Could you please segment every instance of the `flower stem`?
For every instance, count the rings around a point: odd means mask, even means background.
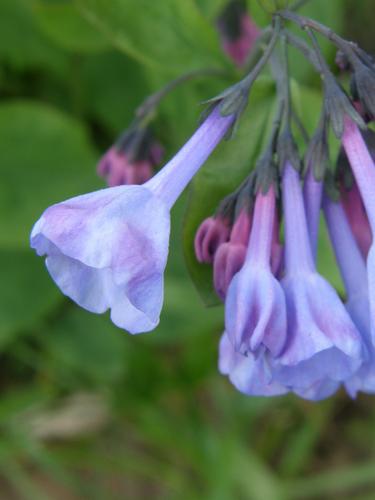
[[[173,90],[180,85],[184,83],[199,77],[222,76],[228,75],[225,71],[219,68],[199,68],[201,69],[194,70],[181,75],[168,83],[158,91],[147,97],[143,103],[136,109],[136,116],[138,120],[143,120],[152,115],[155,109],[164,98]]]

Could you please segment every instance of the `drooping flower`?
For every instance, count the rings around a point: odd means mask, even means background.
[[[359,333],[336,292],[323,277],[317,273],[311,249],[299,177],[295,169],[287,162],[283,175],[283,204],[285,220],[285,276],[281,282],[285,293],[288,323],[288,338],[285,349],[278,360],[280,364],[276,378],[282,384],[292,388],[301,395],[306,391],[312,399],[318,399],[322,386],[336,387],[333,383],[345,380],[358,369],[362,361],[362,343]],[[311,392],[314,387],[317,393]]]
[[[225,323],[228,336],[234,347],[235,351],[243,354],[256,353],[263,347],[267,349],[273,357],[279,356],[285,346],[286,338],[286,313],[284,296],[281,286],[271,271],[271,254],[275,213],[275,190],[271,184],[267,193],[257,192],[253,218],[253,223],[244,266],[234,277],[229,287],[225,303]]]
[[[366,268],[364,259],[355,239],[341,203],[337,203],[325,196],[323,205],[328,229],[339,267],[345,286],[347,298],[346,307],[360,333],[367,352],[367,356],[358,371],[345,382],[345,386],[349,394],[354,398],[358,391],[375,393],[375,351],[371,341],[368,292]]]
[[[154,167],[160,163],[163,153],[161,146],[153,138],[151,132],[148,128],[141,128],[137,127],[125,132],[115,144],[104,154],[99,163],[97,169],[98,174],[105,179],[109,187],[121,185],[143,184],[151,178],[153,174]]]
[[[375,163],[357,126],[348,116],[345,121],[345,128],[342,140],[342,144],[344,148],[350,164],[360,193],[365,207],[371,229],[372,235],[374,235],[375,229],[375,199],[374,195],[375,189]],[[375,345],[375,251],[374,240],[373,240],[367,256],[367,271],[370,309],[370,318],[373,344]]]
[[[111,308],[111,319],[117,325],[133,333],[138,333],[151,330],[157,326],[163,299],[163,276],[168,254],[170,219],[169,211],[188,183],[226,133],[233,121],[233,116],[223,117],[216,108],[176,155],[150,180],[142,186],[119,186],[76,197],[48,208],[34,226],[31,235],[31,245],[39,255],[46,255],[46,265],[51,275],[64,294],[91,312],[102,313]]]
[[[246,7],[246,3],[242,0],[231,0],[227,5],[219,17],[217,24],[221,37],[221,41],[224,52],[234,61],[236,65],[240,67],[244,65],[260,33],[260,31],[247,12]]]

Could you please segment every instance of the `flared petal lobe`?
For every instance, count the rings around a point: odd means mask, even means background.
[[[255,355],[251,353],[247,356],[237,353],[234,348],[225,331],[221,338],[219,348],[219,371],[224,375],[228,375],[231,382],[240,392],[250,396],[272,396],[281,395],[287,393],[288,389],[272,379],[272,373],[268,358],[265,349]]]
[[[47,255],[46,264],[50,274],[63,292],[83,307],[92,312],[101,313],[110,308],[113,322],[118,326],[126,329],[132,333],[151,330],[158,324],[163,295],[163,274],[167,260],[169,231],[169,213],[163,202],[145,188],[138,186],[123,186],[107,189],[74,198],[53,206],[46,210],[34,227],[31,236],[31,245],[39,255]]]

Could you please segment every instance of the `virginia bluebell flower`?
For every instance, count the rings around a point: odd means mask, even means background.
[[[285,276],[281,281],[285,295],[287,307],[288,329],[287,343],[279,359],[280,366],[277,375],[277,380],[301,395],[307,394],[312,399],[320,399],[335,390],[335,383],[345,380],[356,371],[362,362],[363,351],[361,337],[336,292],[323,277],[317,273],[311,249],[299,177],[295,169],[287,163],[284,169],[282,187],[285,222]],[[323,387],[329,386],[328,393]]]
[[[163,299],[163,276],[168,254],[170,223],[170,209],[191,179],[226,133],[233,122],[233,116],[222,117],[216,108],[176,155],[150,180],[142,186],[119,186],[76,197],[48,208],[34,226],[31,235],[31,245],[39,255],[46,255],[46,265],[51,275],[64,294],[91,312],[102,313],[111,308],[111,318],[114,323],[132,333],[138,333],[151,330],[157,326]]]
[[[355,374],[345,381],[345,386],[349,394],[354,398],[358,391],[375,393],[375,351],[371,341],[369,309],[368,290],[366,267],[364,259],[355,239],[341,203],[335,202],[325,196],[323,207],[332,244],[344,283],[347,297],[346,307],[360,333],[367,352],[363,363]]]
[[[342,140],[342,144],[344,148],[350,164],[364,204],[373,236],[375,231],[375,199],[374,195],[375,189],[375,163],[357,126],[351,119],[347,117],[345,123],[345,128]],[[370,310],[370,314],[372,337],[373,344],[375,345],[375,248],[373,239],[367,258],[367,270]]]
[[[245,355],[249,353],[257,353],[263,346],[275,357],[279,356],[285,346],[286,338],[286,312],[284,295],[281,286],[271,271],[271,255],[273,235],[273,229],[275,221],[275,191],[272,184],[267,193],[258,192],[256,196],[252,227],[245,262],[240,272],[235,275],[229,287],[225,303],[225,324],[227,333],[236,351]]]

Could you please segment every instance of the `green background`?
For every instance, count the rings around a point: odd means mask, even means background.
[[[213,304],[210,270],[196,264],[192,251],[192,237],[201,219],[213,211],[219,199],[238,184],[254,163],[271,123],[275,88],[266,74],[258,82],[236,138],[220,146],[174,209],[170,260],[167,268],[165,305],[157,331],[134,337],[112,326],[107,315],[97,317],[80,309],[62,296],[47,274],[42,260],[29,251],[28,237],[33,223],[48,205],[103,186],[94,169],[99,158],[131,120],[134,110],[149,93],[183,72],[207,66],[223,68],[228,75],[219,79],[200,79],[175,90],[161,106],[154,127],[169,159],[195,128],[204,101],[241,77],[222,53],[213,22],[224,0],[0,0],[0,385],[0,499],[67,499],[179,498],[281,500],[305,498],[375,498],[375,399],[361,394],[355,402],[341,392],[327,401],[314,404],[290,396],[279,398],[249,398],[239,394],[217,370],[217,346],[223,326],[223,307],[205,308],[202,299]],[[313,0],[302,10],[359,42],[370,51],[374,51],[374,0]],[[292,59],[294,100],[311,133],[320,107],[319,79],[295,52]],[[340,289],[340,283],[326,237],[321,233],[320,268]],[[263,27],[269,22],[255,0],[247,1],[254,19]],[[189,269],[199,291],[194,287],[184,263],[184,252]],[[335,51],[324,45],[327,57],[332,61]]]

